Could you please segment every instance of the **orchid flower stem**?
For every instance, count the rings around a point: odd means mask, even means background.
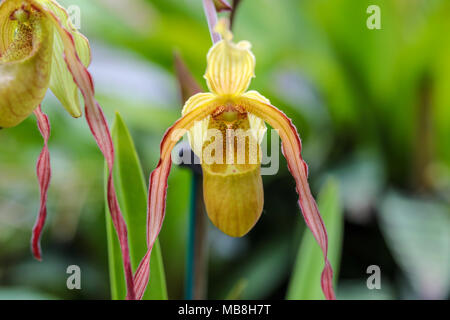
[[[221,40],[221,36],[216,31],[215,33],[214,28],[216,25],[218,20],[216,8],[214,4],[213,0],[203,0],[203,5],[207,21],[211,36],[212,42],[215,43],[219,42]]]
[[[207,223],[203,200],[203,194],[202,177],[200,174],[193,172],[191,190],[191,194],[189,218],[188,245],[187,252],[186,269],[185,298],[188,300],[201,300],[206,298],[207,276],[207,258],[208,254],[207,237]]]
[[[193,300],[193,289],[194,277],[193,272],[194,268],[195,242],[195,235],[196,213],[196,208],[197,188],[198,180],[194,172],[191,182],[191,194],[189,214],[189,220],[188,241],[186,263],[185,291],[185,300]]]

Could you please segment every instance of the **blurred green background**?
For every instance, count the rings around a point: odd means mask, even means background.
[[[251,41],[256,59],[256,77],[251,85],[292,118],[301,135],[304,147],[303,155],[310,168],[310,183],[315,196],[329,177],[336,179],[345,215],[341,257],[336,295],[342,299],[448,299],[450,275],[450,0],[241,0],[234,25],[235,39]],[[110,299],[103,194],[103,159],[83,119],[72,119],[49,92],[42,107],[52,122],[50,146],[53,174],[49,195],[49,216],[42,243],[44,262],[33,261],[28,241],[40,200],[34,165],[43,144],[34,119],[30,117],[18,127],[0,132],[0,299],[31,298]],[[98,98],[111,124],[115,111],[119,111],[132,132],[147,180],[159,157],[159,143],[166,128],[179,117],[182,106],[173,66],[173,53],[178,52],[201,85],[206,89],[202,76],[206,66],[206,54],[211,44],[201,0],[59,0],[63,6],[78,5],[81,9],[81,30],[90,40],[94,57],[90,69],[95,80]],[[298,209],[294,183],[282,158],[278,175],[264,177],[265,207],[260,221],[248,235],[239,239],[230,238],[209,225],[209,275],[208,298],[222,299],[237,290],[241,299],[284,299],[305,225]],[[167,212],[160,239],[167,279],[169,299],[182,298],[183,294],[191,174],[187,169],[173,168],[169,182]],[[66,268],[74,263],[82,269],[82,290],[68,290]],[[368,30],[366,8],[373,3],[381,7],[381,30]],[[368,290],[366,268],[377,264],[381,270],[381,290]]]

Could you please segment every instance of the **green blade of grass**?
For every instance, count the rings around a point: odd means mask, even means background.
[[[120,115],[117,112],[112,130],[112,134],[116,155],[116,160],[114,172],[115,185],[119,201],[128,229],[129,246],[132,266],[135,271],[147,249],[146,240],[147,191],[140,162],[131,136],[125,124]],[[107,205],[106,209],[107,238],[111,291],[112,299],[117,300],[126,299],[126,290],[121,251]],[[167,300],[167,293],[164,268],[158,239],[153,249],[150,267],[151,271],[151,280],[143,297],[146,300]]]
[[[324,263],[323,255],[318,244],[309,230],[305,230],[299,249],[294,268],[291,277],[286,298],[294,300],[315,300],[324,299],[320,284],[320,278]],[[329,247],[328,256],[334,272],[333,280],[335,284],[338,274],[342,243],[343,223],[343,212],[339,197],[338,183],[334,179],[329,179],[321,191],[318,197],[318,205],[327,230]]]

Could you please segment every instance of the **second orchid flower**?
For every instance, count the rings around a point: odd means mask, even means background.
[[[74,28],[66,11],[55,0],[1,0],[0,5],[0,128],[10,128],[18,125],[32,113],[36,115],[40,132],[44,138],[44,146],[37,163],[37,173],[41,195],[40,210],[32,233],[32,250],[35,257],[41,259],[40,239],[47,214],[47,193],[51,177],[50,156],[48,146],[48,141],[50,134],[50,125],[48,117],[42,112],[40,105],[49,87],[72,117],[80,117],[82,113],[79,96],[79,90],[84,98],[86,119],[94,137],[106,160],[109,169],[108,186],[108,204],[121,246],[129,299],[135,299],[132,271],[129,254],[126,225],[119,207],[112,177],[112,171],[114,164],[114,150],[108,125],[101,109],[96,100],[92,77],[86,68],[90,62],[90,48],[87,39]]]

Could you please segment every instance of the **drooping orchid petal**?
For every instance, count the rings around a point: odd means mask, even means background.
[[[33,229],[32,236],[32,250],[35,257],[39,260],[41,260],[40,238],[41,236],[43,227],[45,223],[47,212],[47,208],[46,204],[47,200],[47,194],[50,182],[51,176],[50,156],[48,146],[48,142],[50,135],[50,123],[48,117],[42,111],[40,106],[33,111],[36,117],[39,130],[44,140],[44,145],[38,159],[36,168],[40,191],[40,210]]]
[[[283,143],[283,153],[287,160],[289,169],[295,179],[300,207],[306,222],[323,251],[325,264],[321,279],[322,289],[327,299],[335,299],[332,283],[332,269],[327,257],[328,245],[326,229],[308,185],[308,168],[301,155],[301,142],[295,127],[287,116],[269,103],[271,102],[255,91],[245,93],[254,74],[255,59],[250,49],[250,43],[243,41],[236,44],[232,42],[232,35],[225,20],[220,20],[214,29],[223,39],[214,44],[207,56],[207,66],[205,77],[211,93],[196,94],[187,101],[182,111],[183,117],[174,124],[166,133],[161,144],[161,158],[157,167],[152,173],[150,179],[147,234],[148,250],[137,271],[135,278],[137,297],[141,298],[149,278],[149,263],[152,246],[161,229],[164,216],[167,182],[171,164],[170,153],[175,144],[184,133],[181,129],[187,129],[191,147],[202,162],[204,177],[204,198],[207,211],[213,223],[224,232],[232,236],[242,236],[250,230],[259,218],[262,210],[262,185],[259,171],[261,162],[236,164],[234,155],[224,161],[208,163],[205,151],[210,145],[207,129],[216,129],[226,141],[222,151],[236,151],[234,144],[235,136],[229,136],[229,129],[251,129],[249,141],[257,142],[258,146],[253,153],[258,160],[259,145],[266,130],[264,120],[278,130]],[[210,6],[212,1],[204,0],[205,12],[211,14],[208,18],[209,24],[215,17]],[[250,157],[250,145],[246,143],[241,150]],[[225,159],[221,154],[219,160]]]
[[[326,229],[320,214],[316,203],[311,193],[307,179],[308,177],[308,167],[301,155],[302,144],[296,128],[288,117],[281,111],[268,103],[268,100],[255,91],[250,91],[243,95],[241,99],[238,103],[244,107],[247,111],[267,121],[272,127],[278,131],[283,144],[283,153],[288,163],[288,167],[296,182],[296,189],[299,196],[299,204],[306,223],[310,229],[323,252],[325,264],[321,278],[321,283],[322,289],[327,299],[335,299],[332,281],[333,274],[331,266],[327,257],[328,249],[328,241]]]
[[[91,76],[78,55],[76,45],[73,34],[63,24],[57,15],[52,11],[50,6],[42,1],[34,3],[39,10],[43,12],[46,16],[53,24],[59,35],[64,48],[64,58],[68,68],[75,82],[82,94],[85,102],[85,110],[87,122],[96,141],[106,160],[109,169],[107,195],[108,203],[113,223],[117,233],[122,252],[127,289],[127,299],[135,299],[135,295],[133,274],[131,265],[126,224],[119,206],[114,185],[112,174],[114,163],[114,149],[109,128],[101,108],[95,99],[95,93],[93,81]]]

